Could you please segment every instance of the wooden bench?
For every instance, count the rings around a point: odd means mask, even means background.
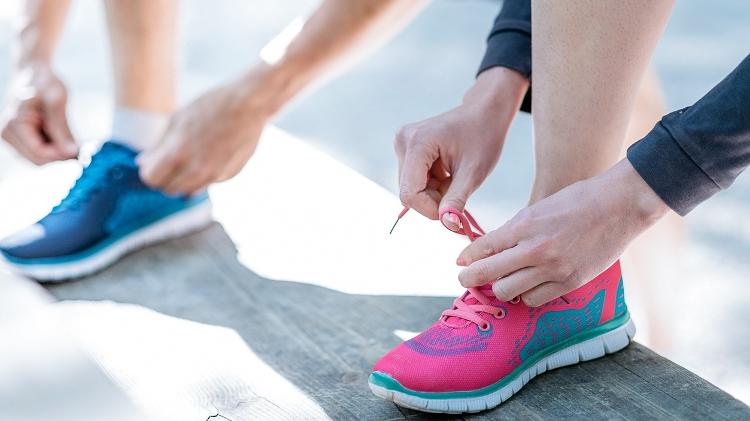
[[[308,284],[265,279],[250,271],[238,260],[234,244],[220,225],[216,224],[205,231],[134,253],[107,271],[83,280],[53,286],[48,289],[60,300],[110,300],[141,305],[167,315],[198,322],[227,327],[237,332],[252,350],[270,367],[298,388],[321,408],[325,415],[336,420],[443,419],[645,419],[660,418],[695,419],[750,419],[750,408],[694,374],[636,343],[617,354],[575,366],[552,371],[537,378],[513,398],[495,410],[461,417],[433,416],[399,408],[372,395],[367,385],[367,378],[374,361],[400,341],[394,330],[418,331],[429,325],[450,302],[450,298],[358,295],[344,293]],[[297,410],[269,400],[248,389],[233,395],[230,387],[224,394],[220,388],[214,392],[216,413],[232,420],[279,419],[299,417]]]
[[[418,332],[430,325],[461,289],[456,281],[453,260],[466,241],[432,222],[410,213],[391,237],[386,234],[400,208],[396,197],[345,166],[278,130],[269,129],[249,166],[236,178],[212,190],[218,223],[196,234],[138,251],[105,271],[85,279],[50,286],[48,291],[64,302],[55,305],[83,347],[146,413],[159,421],[301,419],[370,420],[407,419],[450,419],[462,417],[432,416],[402,409],[373,396],[366,383],[372,364],[411,332]],[[542,375],[497,409],[462,419],[604,419],[623,418],[750,419],[750,408],[704,380],[636,343],[618,354]],[[51,198],[62,197],[76,169],[73,163],[45,166],[41,171],[19,170],[0,187],[0,196],[17,205],[4,214],[4,234],[34,221],[47,211]],[[26,194],[32,185],[35,195]]]

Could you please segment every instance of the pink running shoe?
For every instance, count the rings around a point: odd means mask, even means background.
[[[579,289],[539,307],[528,307],[517,298],[509,302],[501,302],[494,297],[490,285],[469,289],[454,301],[452,308],[444,311],[438,321],[418,336],[399,345],[377,362],[369,379],[370,388],[376,395],[405,407],[427,412],[448,413],[477,412],[495,407],[517,392],[531,379],[548,370],[598,358],[625,348],[635,334],[635,327],[627,311],[619,262],[615,262],[610,268]],[[461,231],[473,239],[481,234],[472,231],[471,226],[483,233],[471,216],[452,211],[461,220]]]

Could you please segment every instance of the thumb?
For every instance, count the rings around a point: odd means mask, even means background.
[[[460,228],[460,222],[458,216],[453,212],[463,213],[467,201],[469,197],[473,192],[475,188],[469,176],[463,172],[457,171],[451,178],[450,185],[440,201],[439,208],[441,215],[442,213],[441,221],[447,228],[453,231],[458,231]]]

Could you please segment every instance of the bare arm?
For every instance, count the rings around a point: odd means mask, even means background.
[[[250,74],[260,73],[268,85],[269,100],[264,102],[267,112],[275,113],[301,91],[315,82],[327,77],[355,59],[363,56],[381,45],[408,23],[429,2],[425,0],[325,0],[307,20],[297,35],[291,41],[281,56],[271,62],[264,60],[251,70]]]
[[[28,0],[25,1],[18,34],[19,48],[16,59],[17,66],[24,66],[35,62],[50,63],[62,30],[70,4],[70,0]]]
[[[78,152],[68,126],[66,116],[67,91],[65,87],[52,71],[51,62],[65,19],[69,6],[69,0],[29,0],[25,2],[18,32],[18,47],[14,54],[15,74],[2,118],[2,137],[27,158],[37,164],[75,157]]]
[[[237,80],[209,92],[175,114],[165,135],[155,147],[145,152],[139,160],[142,178],[147,184],[171,193],[191,193],[204,188],[210,183],[225,180],[237,174],[253,153],[262,130],[271,118],[304,89],[332,74],[338,64],[360,55],[382,43],[414,17],[427,4],[426,0],[326,0],[318,7],[288,44],[278,47],[279,53],[273,59],[259,62]]]

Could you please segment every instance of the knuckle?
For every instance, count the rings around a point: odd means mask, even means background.
[[[181,165],[187,162],[188,156],[185,152],[180,150],[171,152],[167,155],[165,161],[174,165]]]
[[[154,173],[151,168],[149,165],[149,167],[141,166],[139,170],[139,176],[141,180],[145,183],[149,185],[152,185],[154,181]]]
[[[550,263],[556,259],[557,253],[553,242],[549,239],[542,239],[533,246],[534,254],[538,259]]]
[[[399,130],[399,138],[402,146],[408,150],[415,149],[420,150],[424,149],[427,138],[425,128],[412,124],[404,127]]]
[[[540,305],[539,301],[537,297],[530,294],[523,294],[521,298],[525,305],[531,307],[536,307]]]
[[[494,255],[498,253],[499,252],[498,248],[493,245],[490,241],[486,241],[482,243],[481,243],[478,248],[481,258],[486,258]]]
[[[525,234],[531,226],[531,222],[528,216],[528,212],[525,210],[521,210],[515,217],[509,221],[509,229],[512,235],[517,238],[523,238]]]
[[[501,281],[497,281],[493,286],[493,292],[497,298],[503,301],[508,301],[513,298],[510,294],[506,285]]]
[[[41,166],[47,163],[47,161],[36,155],[30,155],[26,157],[31,163],[37,166]]]
[[[471,279],[477,283],[482,283],[486,282],[490,280],[490,276],[489,274],[490,270],[487,264],[481,263],[475,263],[469,267],[468,273]]]
[[[232,172],[227,173],[226,178],[219,173],[210,168],[205,168],[197,170],[196,178],[201,186],[210,182],[216,181],[220,179],[227,179],[233,176]]]
[[[407,125],[398,129],[396,136],[396,142],[402,145],[404,145],[411,141],[414,138],[416,130],[414,129],[413,125]]]
[[[2,129],[0,132],[0,137],[2,137],[4,139],[8,140],[9,137],[11,137],[11,132],[10,123],[6,123],[8,124],[3,125]]]
[[[464,209],[466,205],[466,200],[464,197],[454,196],[456,197],[451,197],[449,201],[448,206],[458,209]]]
[[[402,185],[401,184],[400,189],[399,197],[403,205],[409,205],[413,204],[415,195],[414,193],[410,191],[409,187],[406,185]]]
[[[584,284],[587,280],[582,279],[578,270],[572,269],[574,270],[567,271],[568,275],[563,277],[561,282],[566,288],[570,289],[574,289]]]
[[[47,90],[43,96],[44,98],[44,103],[53,106],[59,106],[65,104],[67,100],[67,91],[61,86],[53,87]]]

